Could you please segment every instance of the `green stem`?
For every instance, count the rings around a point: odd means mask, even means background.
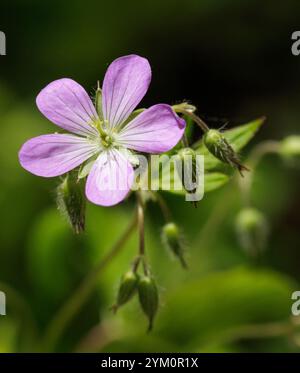
[[[248,158],[247,163],[251,171],[244,176],[244,178],[238,178],[238,184],[240,188],[242,194],[243,200],[245,205],[250,205],[250,197],[254,174],[255,170],[260,162],[264,156],[268,154],[277,153],[279,148],[279,142],[271,140],[267,140],[259,144],[253,149]]]
[[[138,256],[142,262],[145,275],[147,275],[149,271],[145,255],[145,227],[144,208],[144,204],[140,192],[137,192],[137,198],[138,202],[137,207],[138,225],[139,233],[139,256]]]
[[[215,203],[214,207],[206,221],[195,240],[195,242],[199,244],[202,249],[202,254],[204,249],[209,251],[214,241],[218,236],[217,232],[221,225],[226,219],[229,210],[233,202],[236,197],[236,192],[232,186],[228,185],[224,192],[220,195],[219,200]]]
[[[58,312],[46,330],[43,342],[44,349],[47,351],[52,351],[66,328],[87,300],[97,283],[99,275],[121,250],[135,229],[137,222],[137,218],[135,215],[124,232],[104,258],[99,263],[86,277],[78,288],[71,296]]]
[[[204,133],[208,131],[209,131],[209,127],[207,125],[201,118],[196,115],[191,111],[190,110],[186,110],[184,106],[184,102],[183,104],[175,105],[174,104],[173,109],[176,113],[180,113],[190,117],[201,129]]]
[[[186,132],[184,132],[183,136],[181,142],[182,140],[182,145],[184,148],[188,148],[189,146],[188,138],[187,137]]]
[[[171,221],[172,217],[171,211],[170,210],[166,202],[163,197],[162,197],[160,193],[156,193],[152,192],[152,193],[162,212],[162,214],[166,222],[167,222]]]
[[[144,209],[143,202],[139,193],[140,192],[137,193],[138,197],[138,202],[137,211],[138,219],[139,239],[139,254],[140,256],[144,256],[145,254],[145,246],[144,227]]]

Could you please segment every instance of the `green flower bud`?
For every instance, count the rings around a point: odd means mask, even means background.
[[[241,164],[238,156],[223,134],[217,130],[213,129],[209,129],[204,135],[204,143],[210,153],[214,155],[215,157],[223,162],[228,164],[238,169],[241,174],[245,170],[249,170]]]
[[[288,161],[296,162],[300,160],[300,136],[298,135],[291,135],[282,140],[279,146],[279,153],[282,157]]]
[[[196,154],[194,150],[190,148],[184,148],[178,151],[178,160],[176,164],[177,169],[178,173],[181,178],[182,184],[185,190],[189,193],[195,193],[197,184],[197,163]]]
[[[83,191],[83,187],[82,182],[78,180],[75,172],[71,172],[66,175],[61,183],[57,188],[56,193],[56,199],[57,205],[59,210],[62,214],[69,222],[75,233],[79,234],[84,231],[85,225],[85,214],[86,202]]]
[[[269,225],[267,220],[261,212],[256,209],[252,208],[245,208],[239,212],[236,218],[236,231],[241,245],[250,255],[255,256],[259,254],[264,250],[266,246],[269,233]]]
[[[129,271],[122,276],[118,292],[116,304],[112,307],[114,311],[115,312],[116,312],[118,308],[126,303],[133,297],[136,292],[137,289],[139,276],[134,272],[133,271]]]
[[[182,265],[182,267],[187,268],[187,265],[184,256],[185,251],[183,242],[183,238],[179,228],[175,223],[172,222],[165,224],[162,230],[162,238],[163,242],[168,249],[179,259]]]
[[[158,291],[156,284],[153,278],[149,276],[144,276],[139,279],[138,288],[139,300],[143,311],[148,318],[149,322],[148,331],[152,331],[151,330],[153,326],[153,321],[158,309],[159,300]]]

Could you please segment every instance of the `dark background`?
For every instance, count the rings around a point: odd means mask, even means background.
[[[29,304],[41,333],[60,305],[123,229],[133,208],[133,201],[110,210],[92,206],[88,207],[87,222],[90,228],[84,237],[74,238],[56,211],[52,190],[57,182],[37,178],[26,173],[18,164],[17,153],[22,143],[28,138],[56,130],[40,113],[35,106],[35,96],[50,81],[63,77],[72,77],[93,94],[97,79],[101,81],[109,62],[120,56],[133,53],[148,57],[154,75],[149,91],[143,102],[144,107],[159,102],[174,103],[187,99],[197,106],[199,114],[214,128],[227,122],[229,128],[265,114],[268,120],[251,145],[269,138],[279,140],[288,135],[299,133],[300,109],[300,58],[291,54],[291,33],[300,28],[300,1],[235,1],[231,0],[141,1],[27,1],[1,2],[0,30],[5,32],[7,40],[7,56],[0,56],[0,114],[1,156],[0,189],[0,291],[2,282],[16,289]],[[263,343],[259,340],[238,343],[219,341],[216,337],[223,328],[220,319],[225,319],[226,328],[264,321],[269,322],[290,316],[290,291],[297,290],[297,283],[300,279],[299,226],[299,169],[287,167],[275,156],[270,156],[259,166],[254,191],[254,202],[267,215],[273,228],[267,251],[259,267],[254,267],[236,242],[232,226],[240,202],[233,187],[227,186],[206,196],[196,212],[175,197],[167,197],[176,217],[186,231],[190,241],[191,272],[178,275],[177,262],[170,262],[159,241],[160,219],[154,207],[149,210],[149,250],[153,247],[152,262],[163,289],[164,306],[157,333],[150,337],[144,335],[143,316],[139,314],[139,325],[135,323],[136,304],[113,319],[108,310],[114,295],[118,279],[132,258],[136,243],[99,279],[99,288],[58,347],[59,351],[74,350],[78,343],[99,320],[108,320],[105,341],[98,347],[87,345],[86,350],[165,350],[192,351],[241,350],[259,351],[294,350],[285,339]],[[0,351],[37,350],[26,342],[20,347],[20,336],[24,330],[23,311],[14,310],[0,321]],[[217,300],[216,289],[228,280],[238,298],[223,307]],[[270,285],[256,295],[256,278],[261,274]],[[198,312],[186,312],[187,321],[180,326],[180,310],[196,307]],[[244,289],[243,282],[254,298],[239,299]],[[285,280],[290,284],[286,292],[277,289]],[[218,229],[214,222],[207,224],[210,215],[217,216]],[[199,289],[200,298],[184,295]],[[266,306],[259,302],[269,296],[270,303]],[[211,286],[211,293],[202,294],[203,286],[207,289]],[[173,302],[168,300],[168,293],[175,292]],[[272,316],[274,308],[283,310]],[[257,299],[256,309],[249,307]],[[240,284],[241,289],[235,289],[236,282]],[[228,290],[222,289],[221,294],[226,295]],[[179,284],[184,288],[179,294]]]

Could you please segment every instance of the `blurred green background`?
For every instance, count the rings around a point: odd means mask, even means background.
[[[119,56],[134,53],[147,57],[152,65],[153,79],[149,92],[143,102],[144,107],[159,102],[174,103],[187,99],[197,106],[202,117],[213,127],[217,128],[227,121],[230,128],[262,115],[267,115],[267,122],[246,150],[246,155],[256,143],[268,139],[281,139],[287,135],[299,133],[300,109],[300,58],[291,54],[291,33],[299,28],[300,14],[300,1],[275,2],[219,0],[153,1],[93,1],[77,2],[17,0],[1,3],[0,28],[7,36],[7,56],[0,56],[0,131],[1,137],[0,212],[0,289],[7,294],[7,316],[0,316],[0,352],[40,351],[39,340],[60,307],[76,289],[83,278],[106,253],[124,230],[134,212],[134,199],[112,208],[102,208],[88,204],[86,233],[75,237],[56,209],[53,192],[57,182],[36,177],[23,170],[18,163],[17,154],[22,143],[31,137],[57,130],[38,111],[35,104],[36,94],[50,81],[63,77],[72,77],[92,93],[111,61]],[[269,219],[272,229],[266,252],[258,262],[251,261],[237,241],[234,229],[234,219],[242,204],[234,179],[220,190],[206,194],[196,210],[177,196],[165,196],[177,222],[184,229],[189,245],[189,271],[183,271],[162,246],[160,236],[163,220],[156,204],[148,206],[146,222],[146,245],[153,272],[160,286],[161,304],[154,331],[146,335],[146,321],[135,300],[113,316],[108,309],[114,301],[120,275],[126,271],[137,249],[137,234],[133,236],[122,251],[101,274],[95,291],[66,330],[55,347],[55,351],[116,351],[120,352],[175,351],[209,352],[224,351],[299,351],[296,327],[290,328],[292,292],[300,289],[299,212],[299,169],[288,166],[276,156],[268,156],[260,164],[254,179],[253,202]]]

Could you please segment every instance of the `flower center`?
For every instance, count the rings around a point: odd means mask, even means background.
[[[94,124],[98,130],[100,135],[100,144],[106,148],[110,147],[113,143],[113,139],[114,141],[112,134],[108,132],[104,125],[105,123],[107,127],[107,125],[106,121],[102,121],[98,120],[94,122]]]
[[[113,144],[113,140],[112,136],[107,134],[108,133],[104,133],[102,134],[101,135],[101,143],[104,147],[108,148],[109,147]]]

